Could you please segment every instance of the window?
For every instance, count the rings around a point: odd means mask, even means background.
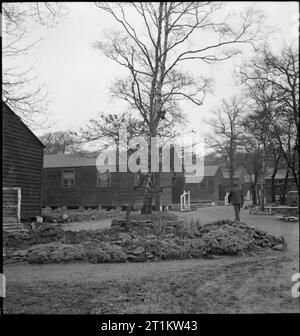
[[[207,179],[203,179],[199,184],[199,189],[208,189],[208,180]]]
[[[75,185],[75,171],[73,170],[63,170],[62,175],[62,186],[63,188],[67,188],[74,187]]]
[[[111,187],[111,173],[107,170],[106,172],[102,173],[98,172],[97,185],[99,187]]]

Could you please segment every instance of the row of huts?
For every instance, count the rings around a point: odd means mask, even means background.
[[[3,212],[4,222],[8,219],[30,219],[41,214],[41,208],[46,206],[51,207],[58,207],[65,206],[70,208],[85,207],[111,207],[120,206],[126,207],[133,196],[134,187],[137,182],[137,174],[129,172],[108,172],[100,174],[96,169],[96,157],[78,156],[63,154],[44,155],[44,146],[41,142],[12,110],[6,104],[2,103],[3,136],[2,141],[3,197]],[[230,180],[227,172],[217,165],[204,165],[204,179],[199,183],[192,183],[192,177],[177,173],[176,179],[172,173],[160,173],[160,184],[167,187],[163,189],[160,198],[161,206],[171,206],[180,203],[180,196],[184,190],[191,192],[191,202],[213,202],[223,201],[226,193],[230,187]],[[242,187],[245,196],[250,187],[244,174],[238,174],[235,179]],[[144,189],[138,189],[134,192],[136,200],[135,205],[140,205],[144,197]]]

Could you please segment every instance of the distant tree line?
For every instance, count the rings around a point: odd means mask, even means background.
[[[240,167],[244,168],[250,178],[252,198],[255,205],[259,203],[262,209],[264,208],[264,189],[266,173],[271,171],[271,179],[272,201],[275,201],[275,177],[278,169],[285,169],[285,179],[282,191],[281,199],[283,203],[287,187],[288,177],[292,175],[296,186],[299,190],[299,60],[297,50],[290,46],[285,46],[279,54],[275,54],[265,47],[253,58],[239,67],[235,72],[239,79],[240,83],[244,88],[243,94],[223,101],[219,108],[214,111],[214,117],[208,121],[213,130],[213,135],[207,142],[213,148],[228,169],[230,177],[232,183],[235,170]],[[261,199],[256,199],[259,194]],[[260,193],[256,193],[259,187]]]

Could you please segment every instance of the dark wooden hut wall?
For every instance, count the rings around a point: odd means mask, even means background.
[[[3,187],[21,187],[21,219],[34,217],[41,214],[41,184],[43,164],[43,145],[13,111],[4,103],[2,103],[2,165]]]

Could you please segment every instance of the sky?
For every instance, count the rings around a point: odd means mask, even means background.
[[[45,83],[50,101],[49,110],[55,123],[51,128],[35,130],[36,135],[41,135],[47,131],[76,130],[87,122],[91,118],[102,112],[111,112],[116,113],[126,111],[126,106],[122,101],[111,98],[110,87],[112,80],[125,73],[121,67],[108,59],[92,46],[95,42],[101,40],[101,36],[104,30],[114,25],[114,21],[104,12],[95,7],[94,3],[80,3],[65,3],[69,11],[68,16],[61,21],[57,26],[48,30],[43,30],[43,39],[35,49],[23,60],[24,64],[35,64],[35,70],[41,81]],[[235,64],[239,63],[243,58],[249,57],[249,53],[245,52],[242,56],[210,66],[199,64],[187,64],[188,68],[200,75],[204,73],[214,79],[214,92],[206,99],[201,107],[183,104],[183,111],[187,114],[188,124],[182,131],[194,130],[202,136],[206,133],[207,127],[204,121],[210,116],[213,109],[220,104],[221,98],[227,98],[234,94],[239,92],[239,88],[235,85],[232,73]],[[280,30],[267,40],[275,52],[279,51],[284,43],[297,43],[298,39],[297,33],[298,25],[298,2],[232,2],[227,5],[229,10],[239,11],[253,5],[257,8],[264,10],[267,17],[267,24],[277,26]],[[38,34],[39,30],[33,33]]]

